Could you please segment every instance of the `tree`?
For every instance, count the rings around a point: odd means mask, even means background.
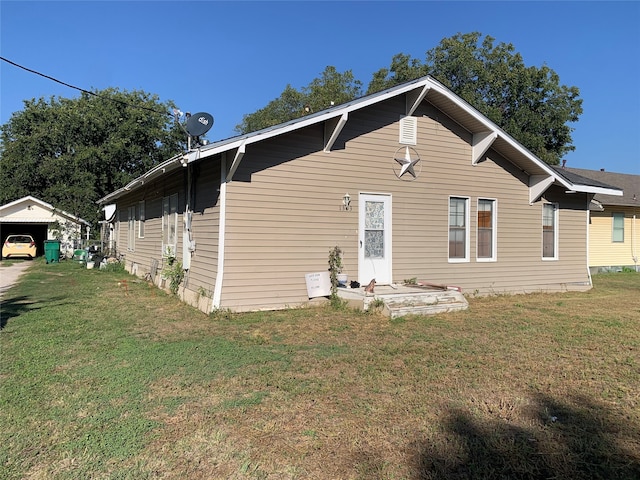
[[[263,108],[253,113],[244,115],[242,123],[236,126],[235,130],[239,133],[248,133],[296,119],[313,112],[323,110],[334,104],[338,105],[349,101],[362,95],[362,83],[355,79],[351,69],[341,74],[332,66],[327,66],[319,78],[314,79],[310,84],[299,91],[288,84],[279,97],[273,100]]]
[[[521,55],[515,52],[514,45],[502,43],[494,46],[494,39],[487,35],[480,43],[481,33],[474,32],[443,39],[439,45],[427,52],[425,64],[404,54],[398,54],[393,57],[390,67],[375,72],[366,92],[371,93],[429,74],[469,103],[503,129],[548,164],[558,164],[565,153],[575,150],[570,133],[574,130],[567,124],[578,121],[583,109],[578,87],[560,85],[558,75],[546,65],[539,68],[525,66]]]
[[[107,194],[116,190],[162,161],[186,149],[186,135],[173,122],[169,114],[174,105],[160,103],[157,96],[140,91],[128,92],[110,88],[105,90],[81,94],[80,98],[70,99],[57,97],[34,99],[24,101],[24,110],[15,112],[6,124],[1,126],[0,163],[0,204],[28,195],[33,195],[61,209],[92,222],[99,220],[96,201]]]

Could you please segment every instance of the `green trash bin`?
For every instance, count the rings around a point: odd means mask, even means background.
[[[47,264],[52,263],[58,263],[60,258],[60,251],[61,253],[60,244],[61,242],[58,240],[45,240],[44,245],[45,258]]]

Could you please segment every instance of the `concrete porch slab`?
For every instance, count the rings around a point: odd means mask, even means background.
[[[373,293],[364,292],[364,287],[355,288],[338,288],[338,296],[347,301],[352,307],[367,310],[371,304],[381,299],[385,306],[384,312],[392,318],[411,314],[420,315],[426,315],[458,310],[464,310],[468,308],[468,302],[462,293],[454,289],[425,287],[397,284],[399,285],[376,285]]]

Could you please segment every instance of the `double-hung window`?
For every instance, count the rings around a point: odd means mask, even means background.
[[[469,199],[460,197],[450,197],[449,202],[449,262],[463,262],[469,260],[469,232],[468,225]]]
[[[558,236],[558,209],[557,204],[548,203],[543,205],[542,237],[542,243],[543,259],[558,259],[557,242]]]
[[[140,201],[138,205],[138,238],[144,238],[145,232],[144,233],[145,227],[145,201]]]
[[[128,209],[128,225],[127,248],[128,250],[133,251],[135,247],[135,227],[136,207],[131,205]]]
[[[620,242],[624,242],[624,224],[625,218],[624,213],[620,213],[614,212],[612,215],[612,242],[616,243]]]
[[[178,206],[178,194],[174,194],[170,196],[164,197],[162,203],[162,244],[163,254],[168,255],[176,255],[177,235],[177,230],[178,216],[177,212]]]
[[[490,199],[478,199],[477,216],[477,259],[483,261],[490,261],[496,259],[496,200]]]

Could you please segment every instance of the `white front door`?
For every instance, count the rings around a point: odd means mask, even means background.
[[[379,284],[391,284],[391,273],[391,196],[379,194],[360,194],[358,203],[359,209],[359,245],[358,280],[364,287],[373,279]]]

